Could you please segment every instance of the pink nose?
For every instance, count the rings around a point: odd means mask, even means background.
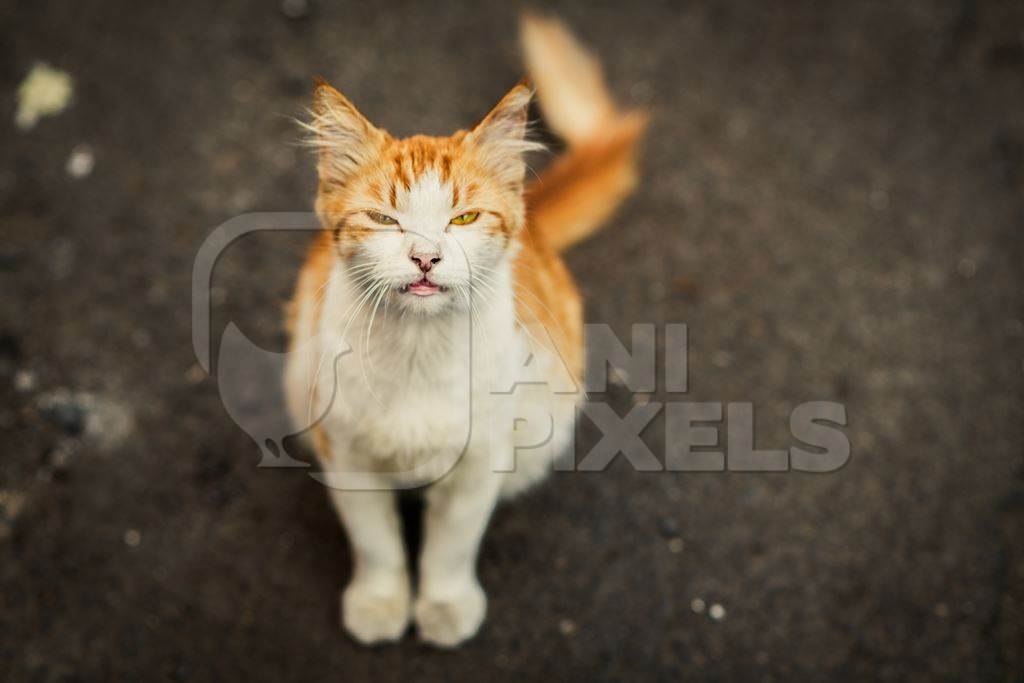
[[[421,271],[425,273],[430,271],[434,264],[438,263],[441,259],[440,253],[414,253],[410,254],[411,260],[417,264]]]

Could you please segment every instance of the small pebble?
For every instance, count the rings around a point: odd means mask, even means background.
[[[66,172],[73,178],[80,179],[90,175],[95,165],[95,158],[92,149],[87,145],[82,144],[75,147],[68,159],[66,165]]]
[[[238,212],[246,212],[251,210],[258,200],[257,195],[252,191],[246,188],[242,188],[232,194],[229,200],[231,208]]]
[[[199,364],[192,364],[185,373],[185,379],[187,383],[193,385],[198,384],[204,380],[207,374]]]
[[[559,623],[559,630],[563,636],[570,637],[575,635],[578,629],[576,623],[569,619],[562,619]]]
[[[20,393],[25,393],[30,392],[36,387],[36,377],[34,373],[28,370],[19,370],[15,373],[13,385],[16,391]]]
[[[27,499],[26,494],[14,490],[6,489],[0,489],[0,516],[10,520],[15,519],[21,511]]]
[[[668,541],[668,548],[671,554],[678,554],[682,552],[684,548],[684,544],[681,538],[673,538]]]
[[[694,598],[691,602],[691,608],[695,613],[700,614],[704,612],[706,608],[706,605],[703,599],[699,598]]]
[[[65,439],[60,442],[51,450],[47,454],[47,460],[49,464],[55,472],[64,472],[69,468],[74,452],[74,439]]]
[[[708,611],[709,616],[715,621],[720,621],[724,619],[726,615],[726,610],[722,605],[718,603],[713,603],[710,607]]]
[[[135,529],[129,529],[125,531],[123,539],[125,544],[131,547],[138,547],[141,542],[141,533]]]

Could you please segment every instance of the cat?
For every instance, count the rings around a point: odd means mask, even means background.
[[[477,125],[447,137],[415,136],[399,140],[369,122],[341,92],[319,80],[307,128],[318,158],[319,183],[315,206],[322,227],[299,275],[287,322],[292,344],[285,379],[287,405],[297,425],[312,414],[325,416],[308,432],[333,504],[346,530],[353,558],[353,576],[341,595],[341,624],[359,643],[370,644],[399,640],[413,621],[422,642],[452,648],[476,634],[484,618],[487,600],[476,574],[477,550],[495,504],[538,483],[572,442],[584,361],[582,302],[560,252],[594,232],[636,185],[636,149],[647,122],[643,112],[619,110],[608,92],[599,64],[557,19],[526,16],[520,33],[530,79],[514,86]],[[550,128],[567,142],[566,152],[529,184],[523,155],[542,146],[527,137],[528,106],[534,92]],[[423,540],[414,592],[396,504],[396,489],[419,488],[425,500]]]

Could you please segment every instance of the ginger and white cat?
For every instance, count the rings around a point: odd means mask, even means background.
[[[541,146],[526,139],[529,87],[515,86],[477,126],[448,136],[396,139],[364,118],[342,94],[324,82],[317,85],[309,130],[319,155],[316,209],[323,227],[300,274],[289,317],[292,349],[285,379],[289,409],[299,426],[311,415],[325,415],[310,432],[329,493],[349,536],[354,568],[341,602],[343,625],[360,643],[398,640],[413,620],[422,641],[452,647],[477,633],[486,612],[486,598],[475,573],[478,546],[496,502],[542,479],[573,439],[575,408],[582,398],[583,330],[581,299],[558,252],[593,232],[635,185],[635,148],[646,121],[641,113],[620,113],[609,96],[598,63],[553,19],[527,18],[523,24],[523,49],[544,116],[569,147],[540,178],[527,185],[523,153]],[[423,543],[414,591],[396,507],[396,490],[421,487],[426,500]]]

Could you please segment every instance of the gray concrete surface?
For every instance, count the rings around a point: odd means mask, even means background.
[[[687,322],[691,332],[689,400],[754,402],[759,446],[787,447],[789,410],[806,399],[837,399],[848,406],[853,459],[829,475],[637,473],[620,461],[604,474],[559,474],[543,488],[497,513],[482,552],[481,575],[490,595],[490,617],[479,637],[458,653],[432,652],[413,640],[373,651],[356,648],[336,626],[336,593],[348,574],[348,551],[321,489],[303,470],[258,470],[256,448],[223,412],[215,382],[197,372],[190,342],[190,267],[198,245],[216,224],[243,211],[308,209],[315,177],[289,117],[300,113],[315,73],[336,82],[369,116],[396,133],[444,132],[474,120],[520,75],[514,36],[515,7],[402,3],[376,8],[317,1],[304,18],[290,19],[273,3],[64,3],[42,0],[0,6],[0,403],[0,678],[7,680],[959,680],[1020,681],[1024,675],[1024,300],[1021,293],[1024,215],[1024,8],[1020,3],[969,1],[603,4],[571,1],[554,7],[604,58],[617,93],[655,112],[641,188],[612,227],[568,256],[588,299],[588,318],[625,330],[631,322]],[[262,345],[282,348],[281,312],[305,241],[269,235],[245,240],[226,255],[217,274],[217,321],[233,320]],[[70,108],[23,133],[13,126],[15,89],[37,59],[70,72],[76,89]],[[85,178],[68,177],[66,159],[83,142],[95,151],[95,169]],[[695,598],[725,608],[720,622],[691,608]],[[644,434],[655,453],[664,452],[663,421]],[[595,443],[596,430],[582,425],[580,449]],[[631,399],[617,390],[607,400],[621,412]]]

